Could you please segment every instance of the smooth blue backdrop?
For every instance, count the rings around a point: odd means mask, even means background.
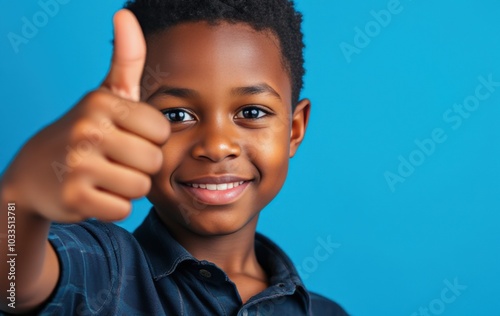
[[[288,181],[279,196],[262,213],[259,229],[283,247],[301,270],[309,287],[338,301],[353,315],[420,315],[419,307],[429,308],[429,315],[500,315],[500,156],[498,120],[500,116],[500,87],[496,87],[456,130],[444,120],[443,113],[475,94],[481,76],[500,82],[500,3],[494,0],[456,1],[402,0],[397,7],[393,0],[349,1],[297,0],[298,7],[305,15],[307,73],[303,95],[311,98],[314,106],[307,137],[297,157],[292,160]],[[66,1],[56,14],[45,21],[40,20],[38,33],[15,52],[8,38],[10,31],[22,36],[23,17],[31,21],[43,9],[37,1],[3,1],[0,5],[0,169],[4,169],[23,143],[38,130],[64,113],[86,93],[98,85],[107,72],[112,49],[112,14],[122,5],[122,1]],[[400,156],[406,159],[418,148],[414,141],[429,138],[436,127],[448,136],[407,176],[404,183],[396,183],[392,192],[384,175],[387,171],[397,174]],[[148,201],[136,201],[132,216],[120,225],[132,230],[148,211]],[[356,34],[366,26],[372,37],[358,40],[358,50],[347,59],[340,45],[354,45]],[[327,258],[317,255],[318,238],[336,243],[336,249]],[[375,13],[390,6],[395,13],[377,28]],[[464,286],[451,292],[447,280]],[[414,152],[413,159],[423,158]]]

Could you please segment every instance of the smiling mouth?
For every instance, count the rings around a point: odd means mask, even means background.
[[[197,201],[208,205],[219,206],[231,204],[235,202],[241,198],[251,182],[251,180],[243,180],[232,177],[220,178],[210,178],[199,179],[195,182],[185,182],[183,186],[187,193]]]
[[[245,181],[239,181],[237,182],[233,182],[216,184],[212,184],[206,183],[208,184],[195,183],[187,184],[187,186],[198,189],[205,189],[211,191],[224,191],[236,188],[241,185],[245,183]]]

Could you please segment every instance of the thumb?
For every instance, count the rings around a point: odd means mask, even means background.
[[[114,93],[123,98],[138,102],[140,98],[140,83],[146,56],[146,43],[140,26],[133,13],[123,8],[114,15],[114,51],[111,66],[108,74],[102,86],[110,90]]]

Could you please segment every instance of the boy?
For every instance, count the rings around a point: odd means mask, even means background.
[[[294,155],[304,136],[311,103],[306,99],[299,101],[303,72],[301,17],[289,0],[237,1],[136,0],[115,15],[115,48],[110,72],[101,87],[85,96],[74,108],[27,143],[3,175],[1,184],[2,216],[7,218],[8,203],[15,203],[16,247],[15,301],[3,299],[1,309],[9,313],[32,312],[53,315],[347,315],[336,303],[307,291],[290,261],[276,245],[255,231],[259,213],[276,195],[285,181],[289,158]],[[153,210],[133,235],[108,222],[125,218],[130,211],[130,200],[145,195],[154,204]],[[1,262],[2,275],[8,275],[9,263]],[[11,286],[3,278],[2,293],[7,293]],[[159,70],[155,76],[147,76],[143,69]],[[2,245],[2,256],[7,257],[8,250]],[[0,233],[8,233],[3,224]]]

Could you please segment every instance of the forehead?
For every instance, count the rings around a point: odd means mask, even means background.
[[[153,69],[160,68],[163,73],[168,73],[166,81],[202,91],[220,91],[236,86],[246,86],[258,83],[266,83],[278,91],[284,102],[291,105],[291,84],[288,72],[283,65],[281,50],[277,39],[270,31],[257,31],[248,25],[241,23],[232,23],[222,22],[213,25],[206,22],[190,22],[175,26],[147,38],[147,65]]]

